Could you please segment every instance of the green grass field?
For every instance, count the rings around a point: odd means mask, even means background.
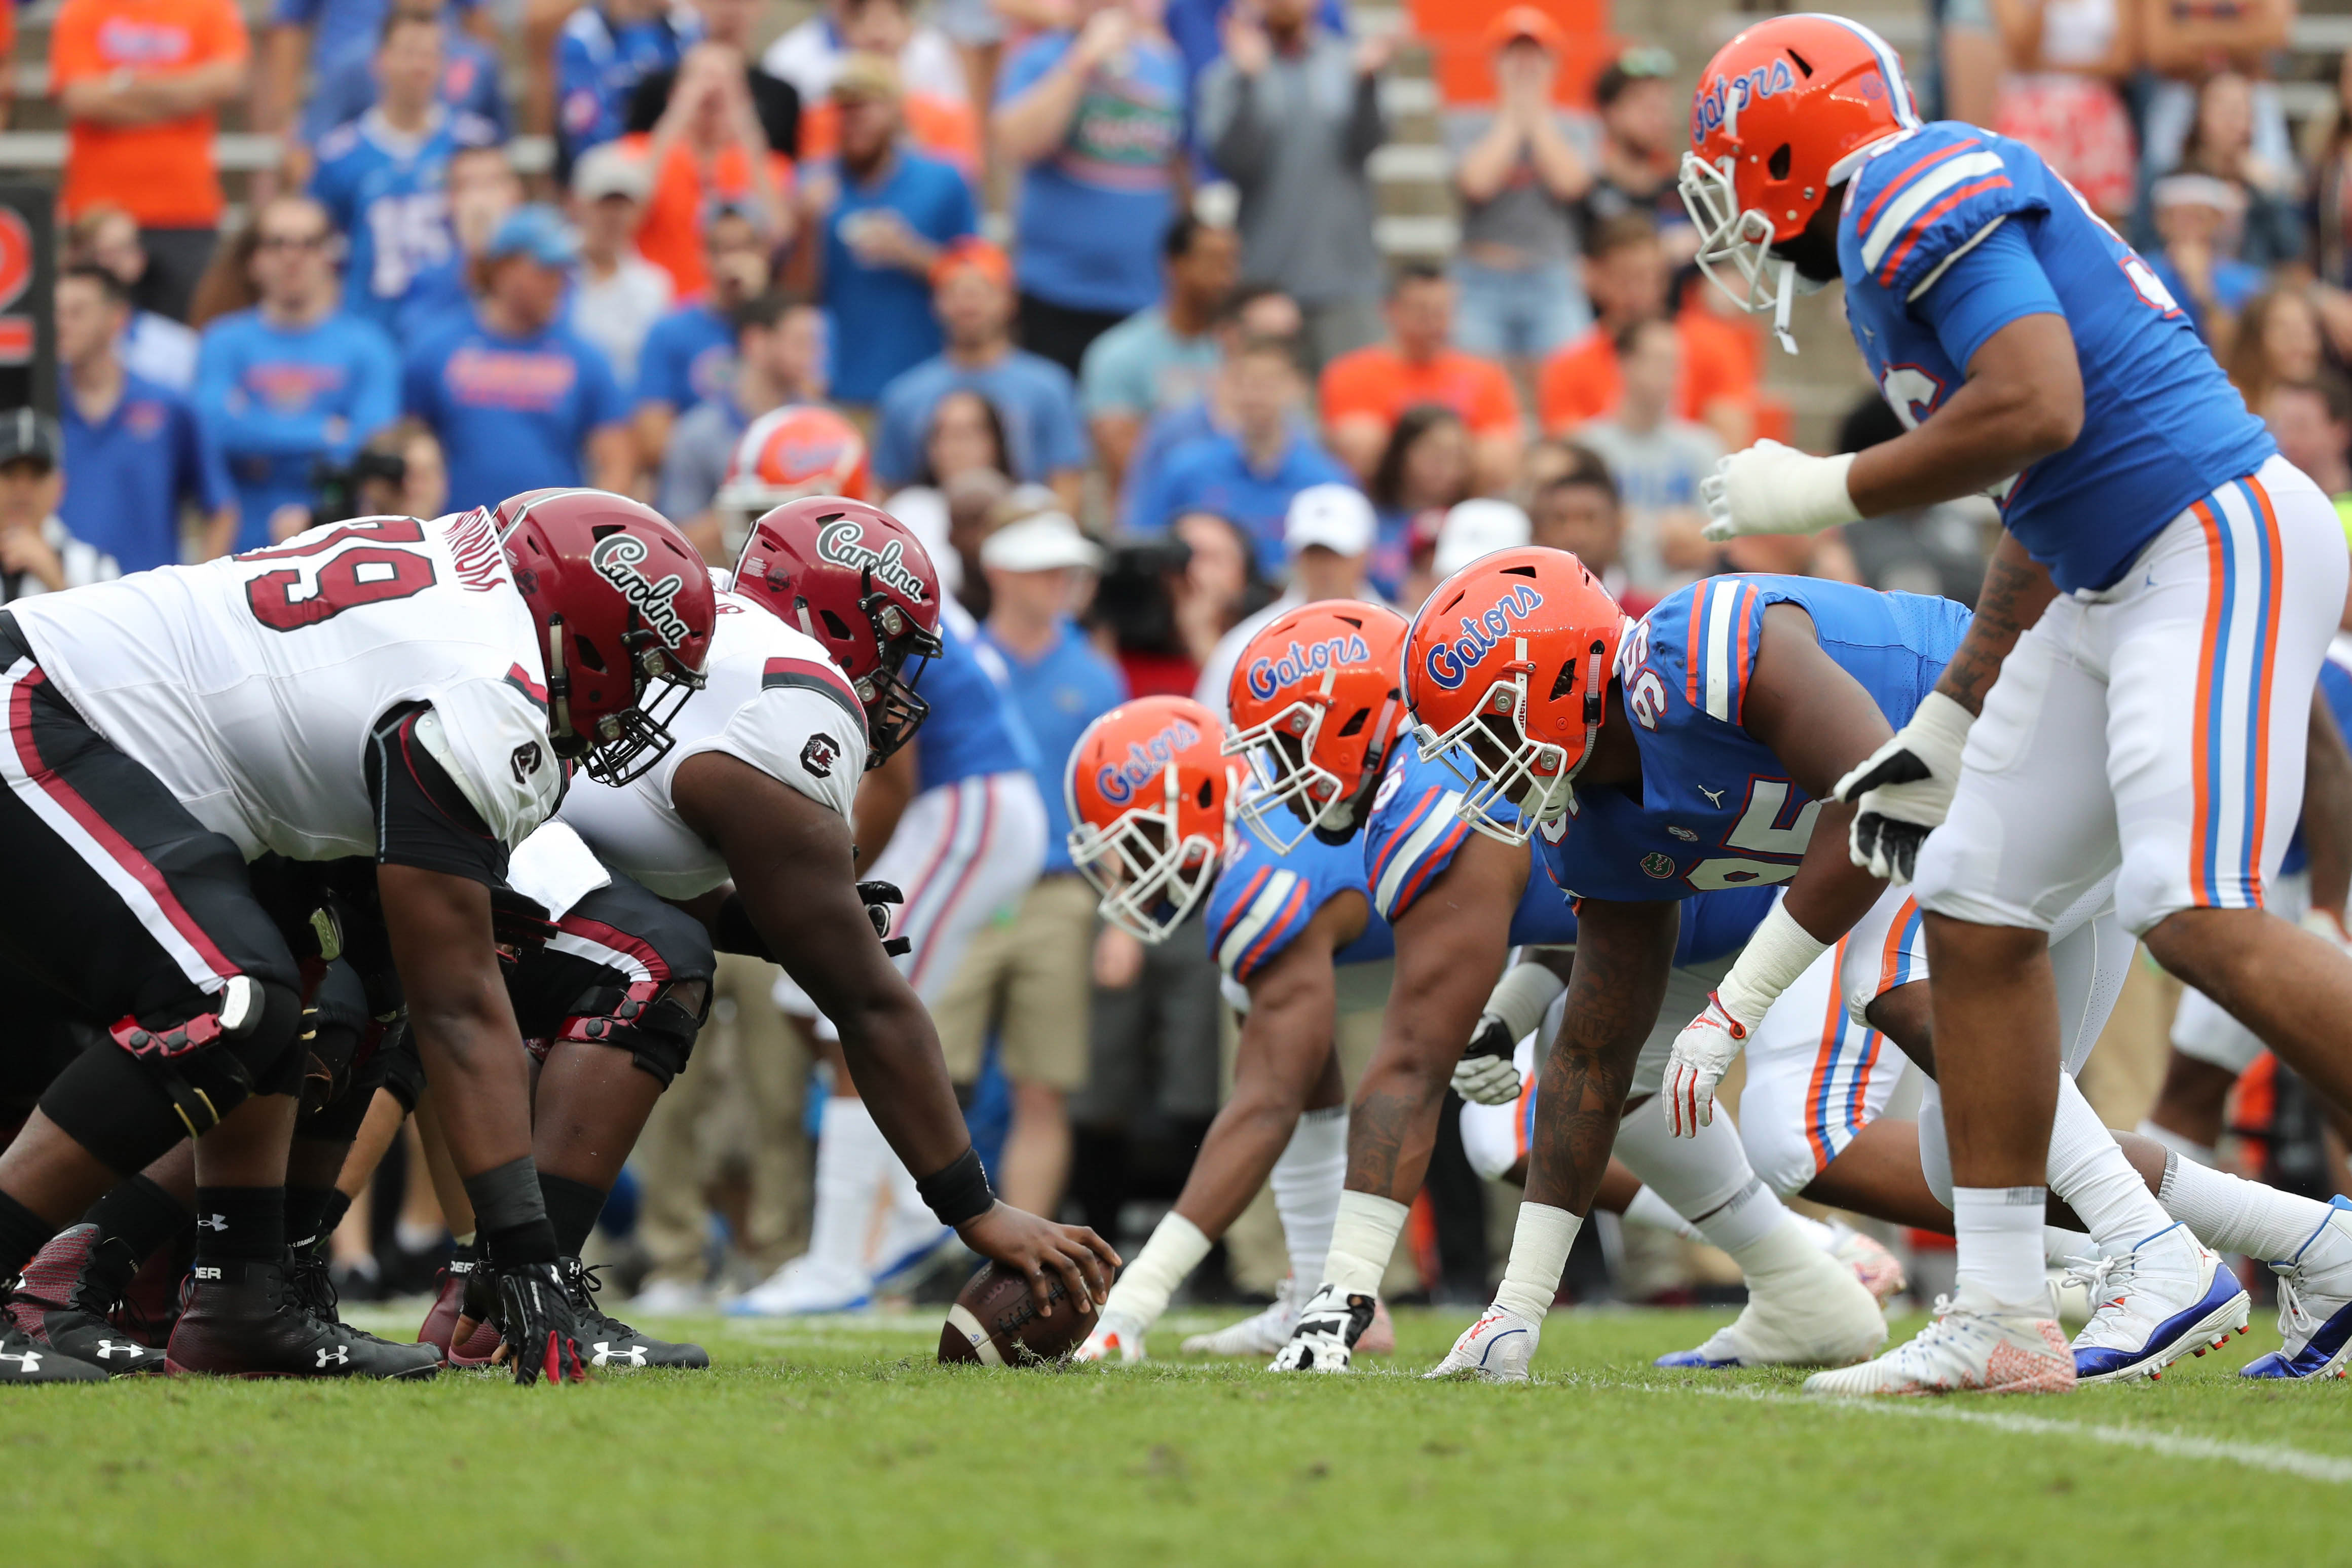
[[[21,1390],[0,1401],[0,1514],[15,1560],[73,1564],[958,1563],[1087,1564],[1639,1563],[2212,1563],[2221,1552],[2281,1564],[2341,1563],[2352,1556],[2352,1384],[2244,1384],[2235,1366],[2276,1342],[2266,1322],[2226,1352],[2183,1364],[2157,1385],[2088,1390],[2068,1398],[1846,1405],[1803,1398],[1793,1374],[1659,1373],[1651,1357],[1697,1342],[1725,1313],[1636,1311],[1555,1315],[1531,1386],[1502,1388],[1419,1381],[1465,1321],[1462,1313],[1399,1312],[1400,1355],[1351,1378],[1276,1378],[1250,1365],[1170,1360],[1137,1369],[994,1370],[935,1365],[936,1316],[782,1325],[683,1321],[720,1364],[709,1373],[612,1375],[587,1388],[526,1389],[471,1373],[417,1386],[253,1384],[191,1380]],[[1153,1337],[1166,1350],[1211,1320],[1177,1316]]]

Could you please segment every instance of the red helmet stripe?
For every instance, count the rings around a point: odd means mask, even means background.
[[[1979,144],[1977,139],[1971,138],[1930,153],[1921,157],[1889,181],[1860,215],[1856,222],[1857,234],[1867,233],[1880,213],[1897,193],[1920,173],[1937,162]]]

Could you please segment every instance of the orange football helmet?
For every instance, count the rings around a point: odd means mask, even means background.
[[[1288,610],[1264,626],[1239,655],[1228,689],[1232,728],[1223,743],[1224,754],[1244,759],[1244,792],[1235,812],[1271,849],[1286,855],[1312,830],[1344,836],[1361,825],[1364,796],[1375,787],[1403,717],[1399,669],[1408,625],[1387,607],[1351,601],[1325,601]]]
[[[1214,883],[1231,820],[1236,780],[1220,748],[1224,728],[1208,709],[1187,697],[1154,696],[1132,700],[1099,717],[1084,731],[1071,755],[1066,774],[1069,853],[1099,896],[1104,918],[1149,943],[1160,943],[1197,908]]]
[[[740,549],[749,521],[789,501],[815,495],[841,496],[862,501],[871,500],[867,446],[856,426],[834,409],[815,405],[790,405],[753,419],[739,439],[713,504],[726,521],[730,548]]]
[[[1487,554],[1439,584],[1411,625],[1404,658],[1404,691],[1423,760],[1444,762],[1468,787],[1456,814],[1479,831],[1507,844],[1525,844],[1538,825],[1558,820],[1573,804],[1572,783],[1602,724],[1616,655],[1630,620],[1592,574],[1572,553],[1530,546]]]
[[[1871,29],[1847,18],[1816,13],[1769,17],[1740,32],[1720,49],[1701,73],[1691,118],[1691,149],[1682,160],[1678,188],[1701,237],[1697,261],[1711,280],[1746,310],[1776,310],[1776,328],[1787,346],[1789,302],[1799,281],[1790,265],[1769,252],[1804,231],[1831,192],[1849,179],[1864,149],[1922,123],[1895,49]]]

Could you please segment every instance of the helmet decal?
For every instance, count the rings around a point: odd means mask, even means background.
[[[1125,757],[1098,767],[1095,784],[1105,800],[1113,805],[1124,805],[1159,777],[1174,755],[1199,743],[1201,732],[1184,719],[1177,718],[1144,741],[1130,742]]]
[[[1694,101],[1692,133],[1695,143],[1717,128],[1736,121],[1736,116],[1753,101],[1794,89],[1796,79],[1785,58],[1772,61],[1769,68],[1759,66],[1734,79],[1719,75],[1701,88]]]
[[[878,552],[866,543],[863,527],[856,518],[845,517],[822,526],[816,533],[816,552],[821,560],[856,571],[872,570],[876,581],[921,604],[930,595],[924,580],[905,563],[903,541],[891,539]]]
[[[655,582],[639,570],[650,552],[645,542],[626,533],[614,533],[596,542],[590,554],[593,568],[613,585],[670,648],[681,647],[691,634],[686,621],[677,612],[675,602],[684,582],[677,573]]]
[[[1476,616],[1464,615],[1460,620],[1462,637],[1431,643],[1423,663],[1430,679],[1443,690],[1457,690],[1481,658],[1510,635],[1511,623],[1524,620],[1545,601],[1531,584],[1518,584]]]
[[[1303,647],[1294,639],[1279,656],[1261,655],[1248,663],[1245,678],[1249,692],[1262,700],[1271,699],[1281,688],[1292,685],[1342,662],[1364,663],[1371,658],[1370,647],[1360,632],[1314,641]]]

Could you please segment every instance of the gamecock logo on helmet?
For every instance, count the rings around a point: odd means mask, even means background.
[[[921,576],[905,564],[902,542],[892,539],[878,552],[865,543],[863,529],[856,521],[845,519],[826,524],[817,532],[816,548],[821,560],[856,571],[872,570],[876,581],[920,604],[930,597]]]
[[[683,584],[682,577],[674,574],[656,581],[648,578],[639,568],[649,553],[646,543],[627,533],[614,533],[595,543],[590,554],[593,568],[614,587],[669,647],[677,648],[688,641],[691,631],[674,605]]]

